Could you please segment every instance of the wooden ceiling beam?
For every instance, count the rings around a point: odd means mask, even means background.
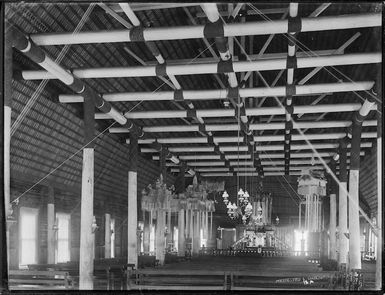
[[[213,152],[215,147],[205,146],[185,146],[183,147],[170,147],[169,150],[175,153],[186,153]],[[313,143],[312,147],[307,144],[300,144],[292,145],[290,150],[311,150],[313,146],[313,148],[317,150],[322,149],[334,149],[338,148],[339,144],[337,143]],[[256,151],[260,151],[264,152],[269,151],[280,151],[283,149],[283,145],[259,145],[255,147]],[[225,152],[237,152],[239,147],[239,152],[247,152],[248,150],[246,146],[224,146],[219,149]],[[158,152],[157,150],[152,148],[142,147],[141,150],[142,153],[154,153]],[[361,142],[361,148],[368,148],[372,147],[372,142]],[[348,146],[350,149],[350,144]]]
[[[222,24],[223,36],[219,31],[205,36],[204,30],[207,25],[153,28],[143,28],[141,41],[173,40],[221,37],[255,35],[266,35],[274,33],[287,33],[288,29],[288,20],[280,20],[270,22],[262,21],[242,23],[234,23],[223,26]],[[134,42],[139,41],[136,34],[130,34],[131,30],[124,30],[94,31],[82,31],[76,34],[70,32],[58,33],[47,33],[31,34],[30,37],[37,45],[46,46],[54,45],[77,44],[105,43],[128,42]],[[336,30],[372,27],[379,27],[382,23],[381,13],[364,13],[362,14],[353,14],[321,17],[317,18],[300,18],[302,26],[301,32],[306,32]]]
[[[320,121],[316,122],[310,121],[297,121],[299,122],[294,122],[293,127],[297,129],[314,129],[341,128],[345,128],[351,126],[352,122],[350,121]],[[147,133],[154,133],[177,132],[195,132],[199,131],[199,125],[191,125],[187,126],[183,125],[166,125],[162,126],[144,126],[143,131]],[[277,122],[275,123],[266,123],[250,124],[250,130],[273,130],[284,129],[286,124]],[[238,124],[206,124],[204,128],[208,131],[238,131]],[[109,129],[111,133],[128,133],[127,128],[117,127],[112,127]],[[377,120],[368,120],[363,122],[363,126],[368,127],[373,126],[377,126]]]
[[[197,155],[179,155],[180,159],[185,161],[190,160],[220,160],[219,156],[211,154],[201,154]],[[259,155],[260,159],[277,159],[284,158],[284,154],[280,154],[276,153],[272,154],[263,153]],[[238,159],[250,159],[252,155],[248,154],[239,154],[241,155],[233,154],[226,154],[225,157],[230,160]],[[294,153],[291,158],[311,158],[315,157],[315,153]],[[319,152],[319,157],[326,158],[332,157],[336,154],[333,152]],[[159,156],[153,156],[152,159],[156,161],[159,160]],[[364,156],[366,152],[361,151],[359,156]],[[350,156],[350,152],[348,152],[347,155]]]
[[[294,96],[300,96],[317,95],[321,93],[333,93],[357,91],[365,91],[369,90],[373,87],[374,83],[373,81],[357,81],[355,82],[325,83],[320,84],[300,85],[293,85],[290,90],[286,86],[270,87],[244,88],[235,90],[241,98],[248,97],[255,98],[265,96],[280,96],[285,97],[288,91],[292,91]],[[172,91],[146,92],[130,92],[110,93],[102,94],[103,99],[108,102],[127,101],[157,101],[208,100],[219,100],[234,95],[234,89],[226,89],[194,90]],[[62,94],[58,96],[61,103],[78,103],[83,102],[83,96],[79,94],[75,95],[66,95]]]
[[[163,63],[157,65],[117,67],[84,68],[71,70],[76,77],[83,79],[100,78],[135,77],[156,77],[160,69],[166,75],[173,77],[177,75],[219,74],[221,61],[208,63],[166,64],[163,59]],[[352,65],[381,63],[382,59],[382,52],[370,52],[368,53],[335,54],[322,56],[309,55],[309,56],[296,58],[296,68],[311,68],[316,67],[317,73],[322,67],[329,66],[337,66]],[[287,58],[276,58],[274,59],[266,59],[239,61],[231,61],[232,71],[225,74],[233,74],[237,72],[247,72],[262,71],[285,70],[287,67]],[[28,80],[55,79],[58,78],[53,74],[45,71],[37,70],[30,70],[21,72],[23,79]],[[235,81],[230,83],[230,87],[239,87]],[[177,90],[181,88],[179,84],[174,85]],[[157,59],[162,60],[160,55],[156,55]],[[303,82],[297,85],[303,85]]]
[[[144,119],[151,119],[179,118],[200,117],[204,118],[209,117],[214,117],[218,118],[223,117],[234,117],[237,112],[233,109],[201,109],[197,110],[193,110],[193,114],[188,110],[173,110],[151,111],[128,112],[123,115],[129,120]],[[359,110],[361,107],[361,103],[345,103],[341,104],[326,104],[310,106],[306,105],[292,106],[292,114],[307,113],[318,113],[351,112]],[[284,115],[286,111],[284,107],[273,107],[251,108],[245,110],[245,116],[251,116],[280,115]],[[112,118],[109,114],[97,113],[95,115],[95,119],[104,120]],[[375,109],[374,105],[373,109]]]
[[[191,143],[193,140],[194,144],[196,143],[209,143],[209,139],[206,137],[172,137],[168,138],[149,138],[137,140],[139,144],[151,144],[157,142],[168,145],[172,144],[187,143]],[[332,133],[310,134],[305,134],[307,140],[326,140],[341,139],[346,136],[346,132],[341,132],[339,133]],[[284,141],[286,136],[282,135],[266,135],[264,136],[254,136],[254,141],[257,142]],[[230,143],[244,142],[244,137],[235,137],[228,136],[224,137],[214,136],[212,138],[215,143],[221,143],[225,142]],[[377,138],[377,133],[375,132],[362,132],[362,138]],[[304,141],[302,135],[298,134],[293,134],[292,137],[292,141]],[[130,139],[126,139],[126,143],[129,144],[130,143]]]

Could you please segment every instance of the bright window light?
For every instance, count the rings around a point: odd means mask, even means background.
[[[150,233],[150,245],[149,250],[150,252],[154,252],[155,250],[155,225],[152,225]]]
[[[57,247],[56,251],[57,263],[70,261],[70,238],[69,240],[70,234],[70,215],[68,214],[60,213],[56,213],[57,223],[58,228],[57,235]]]
[[[203,236],[203,229],[200,229],[200,247],[206,247],[207,245],[207,239],[204,239]]]
[[[115,258],[115,219],[113,218],[110,219],[111,236],[111,258]]]
[[[20,233],[20,261],[19,266],[22,268],[28,264],[37,264],[37,237],[38,209],[22,207],[20,209],[20,229],[19,227]]]
[[[174,227],[173,236],[173,242],[175,250],[178,251],[178,228],[176,227]]]
[[[308,250],[308,231],[296,230],[294,230],[294,240],[295,242],[294,247],[294,251],[302,251],[301,243],[304,243],[303,247],[305,248],[302,250],[306,251]],[[301,241],[304,240],[303,242]]]

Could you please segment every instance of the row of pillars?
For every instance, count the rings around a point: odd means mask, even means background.
[[[361,254],[360,247],[361,243],[360,238],[360,220],[359,215],[360,211],[359,204],[359,147],[361,132],[361,126],[357,123],[359,128],[353,129],[351,170],[349,172],[349,186],[348,188],[347,153],[347,143],[345,139],[341,141],[338,155],[340,163],[339,180],[338,186],[332,176],[329,182],[331,186],[330,197],[330,209],[329,232],[330,241],[329,258],[334,260],[338,260],[339,265],[344,265],[350,270],[361,270]],[[381,219],[382,211],[382,180],[381,151],[382,147],[381,132],[381,113],[378,111],[378,125],[377,152],[377,192],[378,196],[377,221],[377,227],[375,230],[377,233],[376,274],[376,289],[381,288],[382,276],[382,236],[381,231],[382,223]],[[336,168],[335,170],[336,163],[334,159],[330,162],[330,169],[335,176]],[[338,246],[336,236],[337,220],[337,207],[338,209],[338,221],[339,235]],[[367,218],[364,212],[361,212],[363,216]],[[337,192],[338,194],[338,205],[337,202]],[[354,152],[354,147],[358,147]]]

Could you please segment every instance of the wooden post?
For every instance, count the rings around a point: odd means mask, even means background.
[[[360,148],[362,128],[362,123],[376,102],[373,97],[369,96],[364,102],[358,112],[355,113],[352,122],[352,131],[350,172],[349,177],[349,222],[349,268],[352,270],[360,270],[361,268],[360,236],[359,215],[359,180],[360,158]]]
[[[339,257],[339,261],[338,261],[340,265],[347,265],[348,245],[348,240],[345,234],[347,234],[347,189],[347,144],[346,139],[342,139],[340,143],[340,148],[339,152],[340,156],[339,184],[339,251],[340,249]]]
[[[159,209],[157,211],[156,238],[156,259],[160,260],[159,261],[159,264],[162,265],[164,264],[165,255],[164,250],[165,252],[165,238],[164,234],[165,232],[165,213],[167,213],[163,210]]]
[[[55,262],[55,232],[54,228],[55,220],[55,214],[54,189],[52,186],[48,186],[48,194],[47,215],[47,263],[50,264],[54,264]]]
[[[199,254],[200,242],[200,213],[198,210],[194,212],[195,214],[194,218],[195,220],[194,226],[193,243],[193,253],[197,255]]]
[[[175,185],[174,185],[176,189],[176,193],[183,193],[185,190],[185,173],[187,169],[186,164],[185,162],[180,162],[179,171],[178,177],[177,177]]]
[[[151,220],[150,220],[146,220],[146,215],[150,215],[152,214],[147,214],[145,210],[143,210],[144,231],[143,236],[143,248],[144,252],[148,254],[150,250],[150,241],[151,223],[152,223]],[[152,217],[150,216],[149,216],[149,219]]]
[[[172,220],[171,207],[167,212],[167,229],[166,244],[166,248],[173,242],[172,235]]]
[[[336,212],[336,205],[337,207],[336,200],[336,196],[334,180],[330,177],[329,176],[330,196],[330,205],[329,226],[330,248],[329,254],[329,258],[333,260],[337,260],[336,241],[336,219],[337,217]],[[336,167],[335,169],[336,164],[334,160],[332,160],[330,164],[332,173],[336,174],[335,173]]]
[[[382,110],[382,102],[377,105],[378,110],[377,115],[378,124],[377,122],[377,201],[377,232],[376,263],[375,286],[376,290],[380,290],[382,287],[382,253],[384,245],[383,246],[382,224],[382,196],[383,198],[382,191],[383,177],[382,162]],[[381,102],[383,98],[381,89],[378,90],[378,96]],[[381,88],[381,83],[378,83],[378,88]],[[377,74],[381,77],[379,73]]]
[[[160,168],[159,166],[160,171],[160,175],[164,176],[163,177],[164,182],[166,182],[166,156],[167,152],[165,148],[163,146],[160,152]]]
[[[10,214],[10,151],[11,129],[12,98],[12,86],[13,64],[13,58],[12,43],[10,40],[10,30],[5,38],[3,38],[4,42],[4,93],[3,99],[4,103],[3,105],[4,109],[3,115],[4,115],[3,121],[4,123],[4,154],[3,152],[4,160],[4,164],[3,168],[4,176],[3,174],[4,184],[4,208],[6,227],[6,246],[9,254],[10,226],[7,219]],[[7,256],[8,266],[9,264],[9,255]],[[6,25],[5,28],[9,27],[9,25]]]
[[[93,101],[89,98],[86,97],[84,103],[85,146],[86,146],[83,150],[83,160],[82,181],[81,204],[80,252],[79,271],[79,290],[93,289],[93,269],[94,265],[93,256],[94,243],[95,235],[92,228],[93,220],[94,190],[94,145],[93,141],[94,135],[94,127],[95,123],[94,118],[95,111]]]
[[[107,258],[111,258],[111,215],[108,213],[106,213],[105,216],[105,240],[104,257]]]
[[[190,221],[189,219],[190,223],[189,230],[191,241],[191,247],[193,246],[194,234],[195,236],[194,227],[194,212],[192,208],[190,211],[189,217],[190,215]]]
[[[181,209],[178,214],[178,256],[184,256],[185,254],[185,214],[185,210],[183,209]]]
[[[156,236],[156,258],[157,260],[158,258],[160,266],[164,264],[165,254],[165,237],[166,215],[166,211],[163,210],[158,208],[157,213]],[[160,152],[160,164],[159,168],[160,174],[163,178],[164,181],[166,181],[166,150],[163,146]]]
[[[7,293],[8,289],[8,281],[9,251],[9,233],[7,223],[7,219],[9,207],[9,200],[6,196],[6,167],[5,162],[8,161],[8,168],[9,166],[9,147],[7,153],[5,146],[5,133],[10,131],[10,114],[11,110],[9,101],[11,93],[11,81],[9,81],[12,76],[12,59],[9,52],[12,52],[12,44],[9,40],[5,41],[4,26],[5,22],[0,22],[0,29],[1,34],[0,38],[1,44],[5,44],[5,46],[0,46],[0,55],[3,56],[3,53],[5,58],[0,60],[0,65],[4,70],[6,77],[4,83],[0,83],[0,97],[2,97],[4,102],[0,107],[0,121],[4,123],[4,146],[0,144],[0,153],[3,157],[4,165],[4,201],[0,201],[0,240],[2,241],[6,240],[6,243],[2,242],[0,246],[0,294],[3,290]],[[4,16],[5,5],[0,5],[0,13]],[[6,121],[5,116],[8,116],[8,127],[5,126]],[[10,47],[6,52],[2,52],[4,48]],[[8,100],[8,109],[6,112],[6,100]],[[11,62],[11,66],[7,64]]]
[[[135,264],[136,269],[138,263],[137,246],[137,226],[138,228],[137,219],[137,173],[138,151],[138,130],[133,130],[130,134],[130,143],[128,179],[128,193],[127,230],[128,235],[127,236],[128,240],[127,247],[127,262],[131,264]]]

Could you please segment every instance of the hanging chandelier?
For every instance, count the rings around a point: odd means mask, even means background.
[[[222,196],[224,204],[227,206],[227,213],[232,220],[234,220],[240,217],[245,225],[247,221],[252,214],[253,210],[253,206],[251,204],[249,200],[250,197],[247,191],[243,191],[243,190],[244,189],[240,188],[237,194],[237,201],[233,203],[230,202],[228,193],[225,190]]]

